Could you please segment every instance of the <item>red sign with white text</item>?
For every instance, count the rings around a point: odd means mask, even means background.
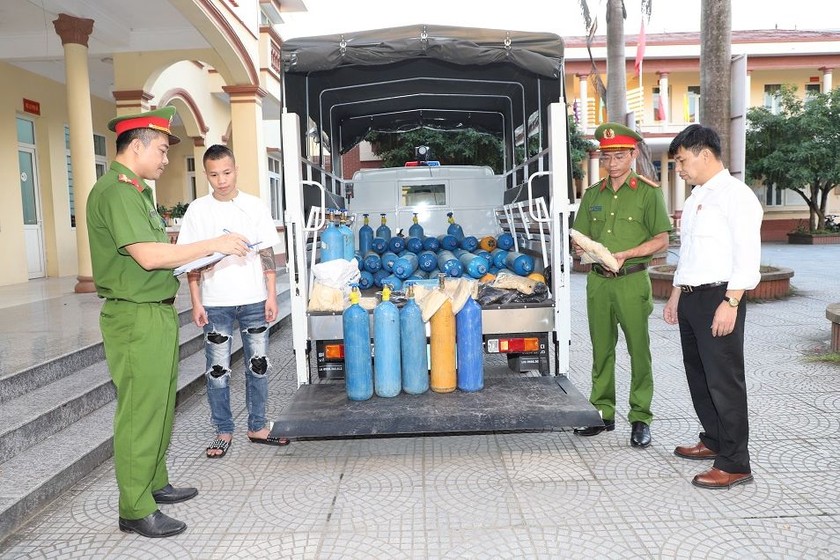
[[[40,107],[40,103],[29,99],[23,98],[23,108],[24,112],[40,116],[41,112]]]

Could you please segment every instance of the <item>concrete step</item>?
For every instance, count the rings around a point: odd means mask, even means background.
[[[116,404],[115,393],[103,355],[100,359],[31,391],[5,402],[0,411],[0,526],[0,543],[28,521],[44,507],[105,461],[112,457],[113,417]],[[190,309],[181,311],[181,352],[176,406],[203,389],[205,363],[202,331],[191,323]],[[271,327],[272,333],[291,322],[288,283],[284,276],[278,279],[278,320]],[[234,337],[233,346],[235,362],[242,359],[241,341]]]

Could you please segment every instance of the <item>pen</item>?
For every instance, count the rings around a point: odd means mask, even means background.
[[[248,248],[253,248],[258,245],[259,245],[263,242],[260,241],[256,241],[258,242],[248,243],[246,244]],[[231,231],[227,229],[223,229],[223,232],[227,234],[231,234],[232,232]]]

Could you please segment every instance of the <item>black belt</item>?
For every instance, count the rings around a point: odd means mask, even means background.
[[[729,282],[722,281],[720,282],[716,282],[703,284],[694,286],[686,285],[680,285],[679,287],[683,293],[691,293],[697,291],[707,290],[724,286]]]
[[[176,297],[172,297],[164,300],[147,302],[132,302],[132,301],[120,298],[107,298],[108,301],[123,301],[133,303],[142,304],[146,303],[155,304],[174,305]]]
[[[647,263],[639,263],[623,267],[616,272],[610,270],[597,263],[592,263],[592,271],[601,276],[607,278],[622,277],[637,272],[645,270],[648,268]]]

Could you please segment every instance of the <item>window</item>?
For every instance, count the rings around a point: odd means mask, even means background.
[[[765,185],[765,207],[780,206],[784,205],[784,189],[775,185]]]
[[[684,99],[684,121],[687,123],[691,123],[700,122],[700,86],[688,86],[686,95]]]
[[[401,187],[401,206],[417,206],[421,205],[430,206],[441,206],[446,204],[446,184],[403,184]]]
[[[806,103],[807,103],[815,99],[817,95],[821,92],[821,85],[818,83],[809,83],[805,85],[805,95],[804,99]]]
[[[188,190],[191,194],[191,200],[195,200],[197,197],[197,188],[195,168],[195,158],[192,156],[187,156],[186,159],[187,174]]]
[[[279,158],[272,156],[268,156],[268,171],[269,189],[271,208],[271,212],[273,220],[283,221],[283,199],[282,186],[281,163]]]
[[[764,99],[763,106],[775,115],[779,114],[781,111],[781,84],[766,84],[764,87]]]
[[[65,141],[65,152],[67,176],[70,220],[71,227],[76,227],[75,204],[74,183],[71,156],[70,153],[70,135],[69,126],[65,125],[64,129]],[[108,169],[106,149],[106,139],[103,135],[93,134],[95,174],[98,180]]]

